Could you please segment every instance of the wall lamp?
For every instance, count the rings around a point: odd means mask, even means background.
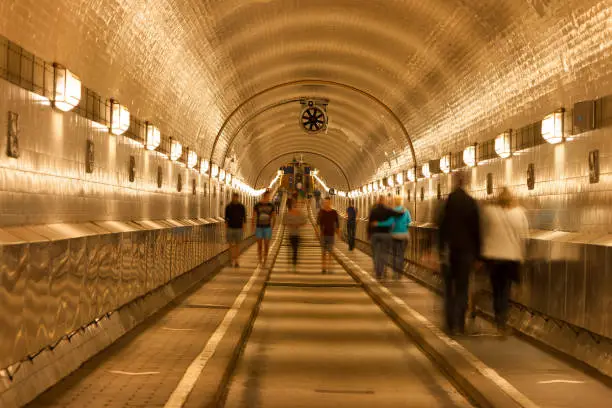
[[[225,181],[227,186],[231,185],[232,179],[233,178],[232,174],[228,173],[226,175]]]
[[[476,164],[476,145],[471,145],[466,148],[463,152],[463,160],[465,164],[469,167],[474,167]]]
[[[197,153],[194,151],[190,149],[187,149],[187,167],[189,168],[193,168],[196,166],[198,159]]]
[[[146,123],[146,141],[145,145],[147,150],[154,150],[158,148],[161,142],[161,135],[159,129],[155,126],[149,123]]]
[[[413,168],[409,168],[407,172],[407,177],[410,182],[415,182],[416,178],[415,169]]]
[[[130,123],[130,113],[126,107],[111,99],[111,108],[110,113],[111,117],[110,122],[110,132],[115,135],[121,135],[129,129]]]
[[[224,169],[220,169],[219,172],[219,180],[223,182],[225,180],[226,176],[226,171]]]
[[[429,165],[429,163],[424,163],[421,168],[421,172],[423,176],[423,177],[428,178],[432,177],[431,176]]]
[[[387,176],[387,186],[389,187],[393,187],[394,183],[394,178],[393,176],[389,176],[388,178]]]
[[[439,164],[440,169],[443,173],[447,174],[450,172],[451,166],[451,156],[452,155],[449,154],[445,155],[440,159]]]
[[[67,112],[72,110],[79,104],[81,97],[81,80],[69,70],[57,63],[54,66],[54,85],[53,106],[62,111]]]
[[[541,127],[541,134],[544,140],[551,144],[555,144],[559,143],[563,141],[564,121],[564,110],[562,109],[548,115],[542,120]]]
[[[179,159],[182,155],[182,147],[181,143],[174,139],[171,139],[170,159],[171,161],[175,161]]]
[[[495,138],[494,147],[497,155],[502,158],[508,158],[511,154],[511,131],[507,131],[499,135]]]
[[[210,165],[209,161],[205,159],[201,159],[200,164],[200,174],[207,174],[208,171],[210,167]]]
[[[404,182],[404,177],[403,172],[399,172],[401,173],[396,174],[395,178],[398,185],[402,185]]]
[[[214,179],[215,178],[219,175],[219,169],[218,165],[214,164],[212,164],[211,171],[211,175]]]

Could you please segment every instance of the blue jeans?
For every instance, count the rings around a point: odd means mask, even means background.
[[[371,236],[371,245],[374,263],[374,267],[375,275],[377,279],[381,279],[385,277],[385,268],[387,261],[388,253],[392,243],[391,239],[391,235],[388,233],[373,233]]]

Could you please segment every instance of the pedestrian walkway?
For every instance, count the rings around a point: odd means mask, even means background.
[[[185,296],[181,297],[123,337],[107,349],[90,360],[64,380],[29,404],[29,407],[64,407],[87,408],[108,407],[112,408],[131,407],[163,407],[190,365],[219,325],[257,266],[257,250],[254,244],[241,256],[241,268],[225,267],[208,281],[201,284]]]
[[[495,327],[486,320],[479,317],[467,323],[472,335],[457,337],[457,342],[507,381],[536,406],[543,407],[602,407],[609,406],[612,399],[612,389],[601,381],[601,377],[589,375],[579,368],[524,339],[513,336],[504,341],[501,337],[497,336]],[[405,276],[400,281],[386,280],[383,284],[390,292],[406,304],[438,327],[442,329],[443,315],[443,303],[441,297],[417,282]],[[369,274],[373,273],[372,257],[358,250],[350,251],[345,243],[338,243],[337,248],[344,255]],[[391,277],[391,271],[387,268],[387,275]]]

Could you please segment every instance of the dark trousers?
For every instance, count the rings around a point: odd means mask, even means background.
[[[371,246],[373,257],[375,276],[377,279],[381,279],[385,278],[385,268],[387,264],[387,258],[389,253],[389,249],[391,245],[391,235],[388,233],[373,233],[371,236]]]
[[[489,271],[493,295],[493,303],[496,322],[498,327],[502,328],[506,326],[507,319],[508,315],[510,291],[512,282],[518,275],[520,266],[520,262],[510,261],[502,261],[496,260],[487,262],[487,267]]]
[[[351,252],[355,247],[356,223],[354,222],[347,222],[347,227],[346,225],[347,231],[347,238],[349,249]]]
[[[392,239],[392,266],[394,273],[394,277],[396,278],[400,277],[404,270],[404,262],[405,252],[407,244],[407,240],[397,239]]]
[[[446,326],[449,331],[465,332],[465,316],[467,308],[468,299],[469,279],[470,274],[474,261],[474,257],[463,253],[458,253],[451,251],[449,259],[449,265],[445,266],[443,271],[445,287],[445,314]]]
[[[292,259],[293,265],[297,265],[298,259],[299,236],[300,235],[290,235],[290,242],[292,249]]]

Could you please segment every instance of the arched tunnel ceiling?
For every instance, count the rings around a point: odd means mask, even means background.
[[[370,0],[321,0],[299,1],[275,0],[59,0],[38,2],[26,12],[19,0],[0,1],[0,33],[46,60],[63,63],[80,76],[86,85],[105,96],[118,99],[139,117],[157,123],[162,131],[197,149],[201,156],[222,160],[226,153],[240,158],[238,173],[252,183],[266,159],[296,150],[324,153],[339,164],[355,185],[367,181],[393,151],[405,152],[409,146],[400,126],[386,110],[362,95],[344,88],[325,85],[283,87],[257,97],[237,111],[214,145],[215,137],[230,114],[253,95],[279,84],[307,79],[339,82],[374,96],[399,117],[401,125],[409,131],[419,163],[507,128],[521,126],[560,106],[598,95],[603,78],[609,85],[612,68],[608,57],[612,43],[611,0]],[[266,106],[299,96],[329,98],[330,129],[325,135],[307,135],[298,129],[299,105],[289,104],[268,110],[248,121],[238,133],[240,124]],[[330,179],[342,184],[340,175],[329,175]]]

